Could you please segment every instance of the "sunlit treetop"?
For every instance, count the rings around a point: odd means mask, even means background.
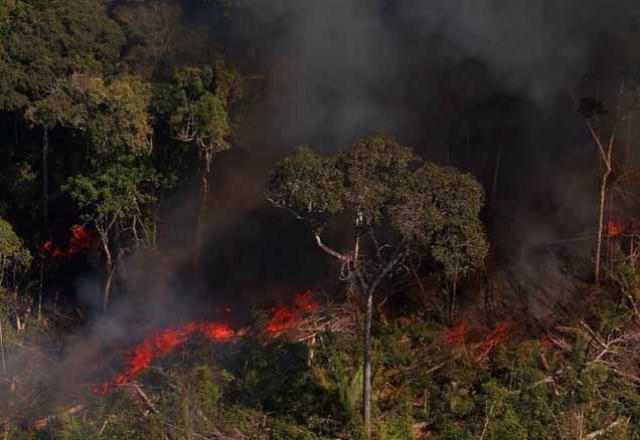
[[[232,133],[232,124],[230,120],[229,107],[242,97],[243,91],[240,78],[236,70],[224,63],[216,63],[215,69],[208,67],[188,67],[176,70],[168,99],[170,104],[164,106],[169,118],[169,125],[176,139],[185,142],[192,142],[208,153],[214,153],[230,149],[230,137]]]
[[[101,77],[81,74],[77,74],[57,81],[48,95],[28,109],[27,118],[36,124],[52,126],[59,125],[76,129],[86,135],[98,154],[102,156],[121,152],[144,153],[150,149],[150,138],[152,129],[148,112],[151,93],[149,84],[134,76],[120,76],[107,83]]]
[[[381,133],[375,133],[364,137],[355,142],[350,150],[340,155],[338,164],[344,173],[345,184],[348,189],[347,194],[347,202],[355,211],[360,212],[365,223],[376,223],[381,221],[387,210],[395,203],[400,192],[404,190],[403,184],[409,178],[412,165],[417,167],[418,159],[411,148],[402,146],[393,138]]]
[[[331,219],[346,215],[355,218],[355,227],[365,230],[377,229],[396,236],[396,245],[428,257],[449,278],[461,277],[482,264],[488,250],[484,229],[479,216],[485,199],[482,188],[475,178],[454,169],[423,162],[409,148],[401,146],[396,140],[383,134],[376,133],[364,137],[355,142],[351,149],[337,155],[324,154],[305,148],[297,151],[279,163],[272,173],[267,196],[274,205],[288,210],[309,224],[318,234]]]
[[[125,43],[124,35],[117,23],[108,16],[105,2],[96,0],[13,0],[0,3],[0,100],[0,109],[24,109],[31,101],[41,98],[58,79],[76,73],[100,74],[107,76],[115,74],[120,68],[119,59],[121,50]]]
[[[481,265],[488,251],[488,244],[480,216],[484,203],[484,192],[478,181],[469,174],[462,173],[452,167],[443,167],[427,163],[408,178],[404,189],[399,194],[400,199],[398,204],[393,210],[392,218],[395,228],[421,251],[427,253],[434,262],[441,267],[448,278],[459,278]]]

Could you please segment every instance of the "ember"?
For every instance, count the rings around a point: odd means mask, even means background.
[[[617,224],[612,220],[610,220],[606,226],[605,224],[606,232],[610,237],[620,236],[618,235],[620,235],[625,232],[626,228],[626,226],[622,224],[622,225]]]
[[[463,323],[446,332],[443,336],[443,342],[448,345],[452,345],[457,346],[461,345],[464,341],[468,329],[467,325]]]

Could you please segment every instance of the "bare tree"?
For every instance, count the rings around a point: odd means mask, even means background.
[[[637,86],[631,87],[623,81],[620,86],[618,94],[608,130],[597,129],[596,118],[603,118],[610,115],[602,102],[592,98],[582,98],[580,102],[580,110],[591,136],[598,148],[598,155],[603,168],[603,172],[600,178],[595,258],[594,278],[596,284],[600,284],[601,276],[602,244],[606,203],[609,179],[614,169],[613,162],[614,158],[613,154],[620,124],[633,112],[640,108],[640,90]]]

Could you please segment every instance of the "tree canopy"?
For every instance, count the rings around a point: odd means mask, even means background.
[[[8,278],[17,272],[19,273],[28,269],[32,259],[30,252],[24,245],[22,241],[16,234],[12,226],[4,219],[0,217],[0,288],[7,287]]]
[[[485,199],[482,188],[475,178],[454,169],[423,162],[409,148],[399,145],[395,139],[382,134],[372,134],[359,139],[350,150],[336,155],[322,154],[306,148],[301,149],[278,164],[272,174],[267,197],[277,206],[287,209],[310,224],[316,234],[320,235],[324,226],[333,218],[345,213],[354,218],[354,227],[358,229],[375,228],[397,235],[397,241],[413,253],[425,257],[450,278],[462,277],[481,265],[488,249],[484,229],[479,216]]]
[[[120,68],[120,53],[125,43],[124,33],[115,21],[109,16],[106,3],[98,0],[81,0],[70,2],[63,0],[18,0],[1,2],[0,9],[0,32],[4,37],[0,40],[0,109],[24,109],[31,103],[47,94],[51,86],[59,79],[76,73],[114,75]]]

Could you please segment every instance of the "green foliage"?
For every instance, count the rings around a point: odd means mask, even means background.
[[[233,359],[229,359],[229,364],[223,364],[235,379],[229,392],[231,397],[237,402],[247,406],[251,406],[270,412],[279,412],[288,416],[301,418],[304,414],[321,412],[324,405],[321,388],[314,382],[312,373],[307,364],[307,347],[302,344],[271,344],[264,346],[260,346],[248,340]]]
[[[214,62],[214,70],[216,93],[224,102],[227,108],[241,101],[245,96],[245,87],[244,82],[240,73],[236,66],[220,59]]]
[[[18,273],[23,272],[28,269],[31,263],[32,259],[30,252],[26,249],[21,240],[16,234],[12,226],[5,220],[0,217],[0,289],[7,286],[10,276],[14,276]]]
[[[336,214],[343,209],[346,192],[343,174],[338,167],[337,158],[319,154],[308,148],[302,148],[278,164],[272,173],[268,196],[274,204],[291,210],[299,215],[313,216],[313,222],[322,223],[330,215]]]
[[[75,202],[81,211],[83,220],[101,224],[112,221],[114,218],[123,217],[137,213],[141,206],[151,202],[156,198],[152,190],[159,186],[160,179],[154,171],[144,163],[130,156],[126,156],[95,170],[91,174],[72,177],[63,188]]]
[[[308,149],[302,149],[280,162],[272,172],[267,197],[276,206],[287,209],[309,222],[317,232],[333,216],[344,213],[357,217],[355,231],[368,227],[371,234],[374,227],[394,231],[396,235],[389,244],[394,248],[405,248],[416,254],[429,258],[447,279],[456,280],[467,275],[481,265],[488,251],[488,245],[479,215],[484,203],[484,194],[481,186],[475,178],[451,168],[422,163],[409,148],[402,147],[391,137],[377,133],[359,139],[349,151],[336,156],[317,153]],[[371,245],[378,249],[381,243],[375,240]]]
[[[121,49],[124,44],[124,36],[117,24],[109,18],[105,3],[99,0],[81,0],[70,2],[63,0],[18,0],[1,2],[0,11],[0,32],[3,36],[0,41],[0,109],[24,109],[34,101],[43,97],[58,79],[77,73],[113,75],[118,69],[118,61]]]
[[[181,69],[177,69],[174,76],[170,107],[169,124],[175,137],[179,140],[186,142],[193,142],[201,148],[215,152],[223,151],[230,148],[229,139],[231,132],[227,103],[228,95],[221,95],[220,92],[230,93],[230,86],[227,76],[223,77],[220,82],[224,87],[219,89],[213,70],[207,67],[201,68],[188,67]]]
[[[363,373],[362,368],[359,368],[353,377],[343,375],[337,385],[339,401],[345,413],[354,420],[358,418],[358,414],[362,404],[362,393]]]
[[[414,439],[415,426],[421,425],[423,438],[442,440],[476,439],[503,440],[553,440],[559,438],[578,438],[578,413],[584,413],[583,433],[591,433],[620,418],[631,417],[631,423],[608,432],[606,439],[636,438],[640,413],[640,392],[611,370],[589,367],[584,360],[585,348],[577,337],[569,341],[575,348],[566,358],[536,341],[505,341],[496,347],[485,361],[475,360],[442,340],[444,329],[413,314],[386,321],[374,334],[374,353],[376,357],[374,408],[376,415],[373,439]],[[249,439],[258,439],[267,434],[269,439],[361,439],[359,416],[344,410],[345,391],[361,376],[358,341],[345,335],[325,333],[318,336],[314,358],[309,367],[307,346],[284,342],[262,344],[249,338],[227,346],[192,344],[189,352],[172,355],[140,378],[140,385],[158,410],[157,415],[125,388],[110,395],[93,397],[82,416],[70,416],[60,411],[40,435],[46,438],[91,438],[109,418],[103,433],[104,438],[131,439],[198,436],[213,437],[222,432],[232,438],[239,432]]]
[[[98,430],[90,424],[61,412],[60,414],[56,415],[48,425],[46,429],[47,438],[53,438],[61,440],[86,440],[90,438],[96,438],[98,435]],[[44,435],[37,436],[44,439]]]
[[[150,86],[140,78],[131,76],[121,76],[106,84],[101,77],[79,74],[75,74],[70,77],[57,81],[52,91],[43,99],[35,103],[27,112],[27,118],[36,124],[51,127],[58,125],[68,126],[86,134],[98,155],[102,157],[124,152],[141,153],[150,151],[151,124],[148,112],[151,96]]]
[[[419,161],[411,149],[402,146],[392,137],[379,133],[374,133],[357,140],[349,151],[342,154],[339,160],[339,168],[344,170],[344,185],[347,189],[347,200],[345,204],[355,212],[361,213],[365,224],[373,224],[381,222],[390,209],[396,204],[411,174],[410,166]]]
[[[426,164],[412,176],[401,196],[404,200],[394,213],[394,223],[403,235],[415,243],[441,267],[445,276],[450,279],[457,279],[478,268],[484,260],[488,251],[488,245],[479,215],[484,203],[484,192],[478,181],[470,174],[463,174],[452,168],[442,167],[431,164]]]

